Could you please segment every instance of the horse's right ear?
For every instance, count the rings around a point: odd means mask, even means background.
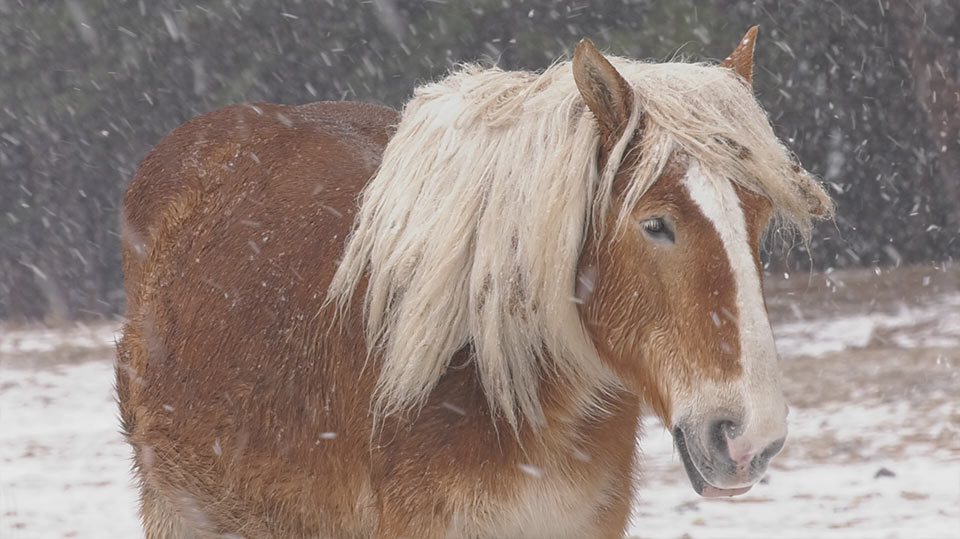
[[[578,45],[574,54],[572,65],[575,82],[585,103],[597,119],[602,136],[608,140],[617,140],[622,133],[629,119],[633,105],[632,90],[627,82],[603,55],[599,52],[591,41],[585,38]]]
[[[736,48],[720,65],[734,70],[748,85],[752,85],[753,62],[754,50],[759,26],[755,25],[749,29]]]

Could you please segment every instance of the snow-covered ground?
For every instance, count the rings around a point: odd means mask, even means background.
[[[102,349],[112,346],[118,334],[118,324],[98,324],[94,325],[81,325],[65,328],[34,328],[26,330],[19,330],[0,328],[0,357],[18,355],[53,352],[65,346],[78,349]]]
[[[783,357],[818,356],[828,353],[866,347],[879,336],[896,348],[915,348],[919,347],[960,348],[960,292],[932,298],[923,305],[902,304],[895,307],[896,311],[864,314],[849,314],[784,322],[776,325],[777,349]]]
[[[136,516],[136,497],[129,474],[130,449],[120,437],[113,391],[113,365],[108,350],[103,359],[36,370],[3,368],[0,374],[0,537],[14,539],[74,537],[83,538],[133,538],[141,536]]]
[[[960,537],[960,425],[955,402],[942,402],[929,412],[922,425],[912,424],[920,411],[901,402],[875,406],[848,405],[796,410],[791,414],[790,449],[774,460],[764,482],[755,486],[747,495],[724,499],[704,499],[694,494],[687,484],[669,433],[660,427],[649,432],[643,443],[648,481],[641,492],[632,532],[641,537],[689,537],[824,538],[947,538]],[[924,434],[928,428],[940,433],[953,444],[952,448],[934,441],[905,443],[902,439]],[[805,451],[807,443],[817,448]]]
[[[648,424],[642,444],[644,476],[631,533],[639,537],[960,538],[960,290],[942,290],[923,299],[871,307],[869,314],[853,309],[829,309],[829,316],[813,308],[771,304],[785,375],[785,390],[792,404],[788,445],[774,461],[765,480],[742,497],[714,500],[702,499],[691,490],[669,435],[658,423]],[[113,393],[112,343],[117,325],[107,324],[63,330],[16,330],[0,327],[0,538],[23,539],[65,537],[116,538],[141,537],[136,516],[136,495],[129,477],[129,452],[119,436]]]

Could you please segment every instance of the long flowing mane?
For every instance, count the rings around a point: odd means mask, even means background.
[[[639,151],[617,220],[618,228],[626,223],[630,210],[659,177],[672,153],[684,152],[717,178],[723,178],[770,198],[781,221],[808,232],[811,214],[831,211],[829,198],[776,138],[766,116],[746,84],[730,69],[704,64],[650,64],[611,57],[612,63],[634,89],[634,111],[604,170],[597,168],[600,135],[578,92],[569,62],[558,63],[540,74],[466,65],[438,82],[420,87],[404,110],[396,132],[385,151],[379,171],[364,190],[357,220],[326,297],[343,311],[366,275],[364,310],[368,351],[381,365],[376,404],[377,414],[414,410],[424,402],[456,352],[469,346],[491,409],[516,429],[521,419],[537,426],[543,420],[538,388],[542,377],[559,376],[591,389],[615,383],[602,363],[581,321],[574,296],[579,255],[588,230],[604,235],[601,224],[611,205],[614,177],[639,126]]]

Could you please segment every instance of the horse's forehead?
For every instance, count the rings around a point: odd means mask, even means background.
[[[710,223],[721,239],[725,250],[730,258],[743,258],[744,253],[749,254],[751,249],[743,247],[750,245],[751,236],[745,209],[745,203],[748,191],[739,188],[731,181],[713,176],[706,171],[697,163],[693,162],[682,179],[683,190],[688,194],[697,208]],[[731,264],[736,264],[736,260],[731,260]]]
[[[759,246],[760,238],[767,226],[774,211],[774,207],[770,200],[765,196],[735,184],[734,188],[739,199],[743,211],[749,238],[752,244]]]
[[[660,206],[674,209],[683,214],[700,213],[683,184],[688,168],[687,164],[681,160],[671,157],[660,176],[640,199],[640,205],[649,208]]]

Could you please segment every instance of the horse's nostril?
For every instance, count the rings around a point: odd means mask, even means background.
[[[780,452],[784,445],[785,441],[785,437],[775,441],[769,445],[755,458],[759,461],[758,464],[765,464],[773,457]]]
[[[738,423],[731,421],[721,421],[723,432],[728,439],[733,439],[738,437],[743,434],[743,427]]]
[[[785,441],[784,437],[770,444],[760,452],[753,456],[750,465],[755,470],[761,470],[765,469],[770,460],[776,455],[777,455],[784,445]]]
[[[709,435],[710,445],[715,452],[720,455],[726,455],[728,451],[728,440],[736,437],[742,432],[742,428],[735,422],[728,420],[720,420],[714,422],[710,428]]]

